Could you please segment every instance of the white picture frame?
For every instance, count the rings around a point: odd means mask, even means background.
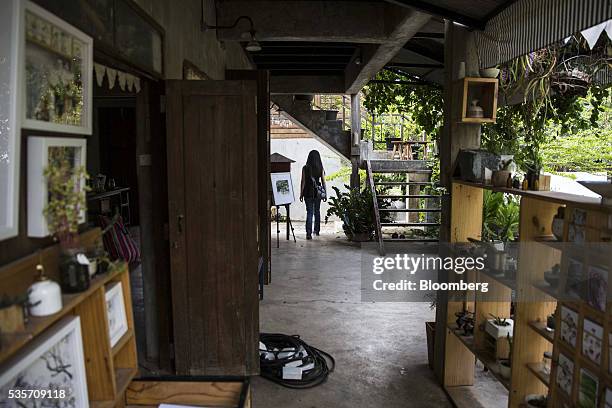
[[[561,390],[568,396],[572,396],[572,389],[574,370],[574,364],[572,360],[571,360],[562,353],[560,353],[558,359],[558,365],[557,369],[556,382]]]
[[[0,367],[0,406],[7,408],[17,408],[19,399],[8,399],[8,390],[66,390],[67,396],[63,401],[74,398],[74,407],[89,408],[87,384],[80,320],[79,316],[71,316],[65,318],[40,335],[25,347],[16,355]],[[21,386],[15,385],[18,378]],[[32,401],[24,398],[24,402]],[[56,402],[58,399],[48,399]]]
[[[50,234],[45,216],[44,217],[43,211],[48,202],[48,186],[47,181],[44,175],[44,169],[48,165],[49,155],[49,149],[56,147],[71,147],[75,148],[75,167],[81,166],[86,167],[86,159],[87,155],[86,148],[87,140],[83,138],[64,138],[50,137],[30,136],[28,139],[27,187],[27,228],[29,237],[40,238],[48,236]],[[80,212],[80,223],[86,222],[86,209],[84,205]],[[80,184],[81,191],[85,192],[86,182],[85,177],[82,177]]]
[[[115,282],[105,287],[105,294],[107,317],[109,332],[109,336],[111,347],[115,345],[128,330],[127,316],[125,306],[122,286],[120,282]]]
[[[0,86],[3,90],[0,94],[0,136],[0,152],[4,152],[0,156],[0,241],[18,236],[19,230],[19,195],[20,153],[21,138],[19,108],[19,87],[19,34],[21,27],[19,0],[5,0],[0,3]]]
[[[604,333],[603,327],[599,324],[589,319],[585,318],[583,321],[583,331],[582,350],[582,354],[594,363],[598,365],[601,365]]]
[[[295,199],[292,181],[291,174],[290,172],[280,172],[278,173],[270,173],[271,181],[274,203],[275,206],[285,205],[293,203]]]
[[[19,101],[21,124],[23,128],[37,130],[85,135],[92,135],[93,57],[93,39],[89,36],[41,7],[28,0],[12,0],[19,1],[19,66]],[[29,50],[36,43],[27,39],[31,35],[27,20],[29,13],[49,25],[45,30],[38,30],[44,34],[36,35],[38,46],[44,50],[38,54],[43,56],[45,52],[53,55],[54,47],[56,43],[56,32],[61,35],[59,48],[64,48],[64,53],[56,51],[57,61],[64,60],[67,65],[77,54],[82,62],[80,72],[82,86],[81,87],[81,124],[56,123],[52,121],[29,117],[28,110],[28,92],[29,82],[37,81],[32,74],[31,79],[27,69],[29,63],[35,66],[46,66],[38,60],[34,63],[27,61]],[[60,72],[59,68],[51,73]],[[62,72],[69,73],[68,69]],[[52,77],[48,75],[44,78]]]

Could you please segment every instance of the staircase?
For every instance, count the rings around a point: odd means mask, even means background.
[[[283,114],[315,138],[340,155],[350,160],[351,148],[351,135],[350,131],[344,130],[342,120],[332,119],[335,111],[319,110],[313,110],[309,101],[295,99],[293,95],[273,95],[272,102],[277,105]]]
[[[372,193],[376,225],[376,232],[380,255],[385,255],[385,242],[438,242],[438,238],[418,237],[389,237],[390,233],[387,229],[391,228],[406,227],[418,228],[423,227],[434,227],[439,229],[440,224],[438,215],[441,211],[440,206],[440,195],[420,194],[421,186],[432,185],[432,181],[423,181],[423,175],[428,176],[432,173],[427,169],[425,161],[415,160],[375,160],[365,159],[369,187]],[[403,174],[405,181],[381,181],[375,177],[381,174]],[[407,208],[391,208],[380,206],[384,200],[404,200]],[[380,194],[378,188],[379,187],[401,187],[402,194]],[[392,220],[380,221],[387,215],[395,215],[404,214],[403,220]],[[415,203],[410,200],[420,200],[425,198],[426,208],[419,208],[419,202]],[[426,214],[424,221],[420,220],[420,214]]]

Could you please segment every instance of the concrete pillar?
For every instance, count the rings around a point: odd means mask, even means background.
[[[350,95],[351,101],[351,166],[352,168],[350,180],[350,188],[359,188],[360,184],[359,171],[359,145],[361,138],[361,121],[360,98],[359,93]]]
[[[445,29],[445,76],[444,99],[444,125],[442,129],[439,148],[441,184],[451,191],[452,174],[459,149],[476,148],[480,147],[480,124],[461,124],[454,120],[461,107],[458,92],[454,92],[453,85],[458,78],[458,67],[460,62],[466,62],[466,75],[473,75],[478,73],[478,59],[473,34],[461,27],[450,22],[446,22]],[[439,380],[443,382],[444,374],[444,356],[447,331],[446,324],[448,320],[446,304],[448,300],[448,292],[439,291],[437,295],[438,306],[436,310],[436,331],[434,371]],[[440,236],[440,243],[450,242],[450,200],[446,196],[442,201]],[[447,256],[445,248],[440,247],[440,256]],[[442,271],[438,274],[440,281],[446,280]]]
[[[358,146],[361,139],[361,122],[360,99],[360,94],[351,94],[351,132],[352,146]]]

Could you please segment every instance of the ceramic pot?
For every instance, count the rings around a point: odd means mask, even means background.
[[[511,370],[510,361],[506,359],[507,360],[500,360],[499,365],[499,371],[501,376],[505,379],[510,379],[511,375]]]
[[[325,111],[326,120],[329,121],[333,121],[337,120],[338,111],[334,110],[329,110]]]
[[[478,105],[479,100],[475,99],[471,101],[471,104],[468,109],[468,116],[472,118],[483,118],[484,116],[484,112],[482,107]]]
[[[84,291],[88,289],[90,284],[89,265],[79,263],[77,256],[81,251],[74,249],[70,249],[64,251],[60,258],[60,264],[59,264],[61,280],[62,290],[67,293],[76,293]]]
[[[511,173],[509,171],[505,170],[497,170],[492,172],[492,182],[493,186],[498,187],[505,187],[507,186],[508,178],[509,178]]]
[[[563,241],[563,240],[564,218],[560,218],[557,214],[553,218],[551,230],[552,230],[552,233],[558,241]]]
[[[370,241],[370,233],[366,233],[368,232],[364,233],[354,233],[351,238],[352,241],[357,242],[365,242]]]
[[[480,73],[481,77],[486,78],[497,78],[500,72],[500,69],[496,68],[483,68],[485,69],[480,69]]]
[[[60,285],[53,281],[48,279],[44,274],[42,266],[38,264],[37,269],[40,274],[36,281],[32,284],[28,290],[28,295],[29,313],[33,316],[46,316],[54,314],[58,312],[62,309],[62,301]]]
[[[485,327],[485,331],[495,339],[501,338],[505,338],[509,335],[512,336],[513,332],[513,325],[514,323],[512,319],[508,318],[506,321],[506,326],[500,326],[496,325],[494,320],[491,319],[487,320]]]

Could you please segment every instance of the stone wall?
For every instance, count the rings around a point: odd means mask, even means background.
[[[215,29],[204,32],[200,31],[201,0],[183,0],[179,3],[166,0],[133,0],[159,24],[165,29],[164,51],[165,75],[166,79],[182,79],[183,60],[187,59],[213,79],[217,80],[224,79],[225,69],[247,69],[251,68],[250,62],[238,42],[218,42]],[[204,18],[207,23],[212,25],[216,24],[215,0],[204,0]]]

